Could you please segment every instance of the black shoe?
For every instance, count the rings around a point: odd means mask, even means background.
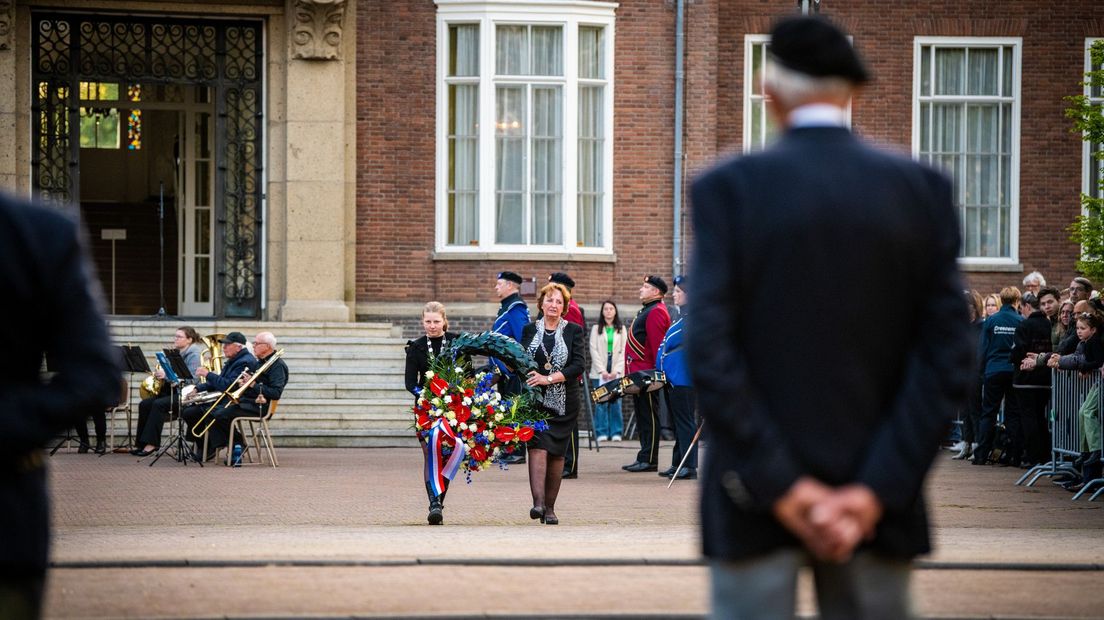
[[[635,473],[642,472],[657,471],[658,468],[656,464],[651,464],[638,461],[627,466],[621,467],[626,471]]]
[[[565,469],[562,474],[562,479],[577,479],[578,475],[577,471],[572,473],[570,470]]]
[[[156,448],[148,450],[136,449],[130,451],[131,454],[135,456],[142,457],[148,456],[156,452]]]
[[[696,480],[697,476],[696,469],[687,467],[683,467],[678,473],[674,475],[674,478],[678,480]]]
[[[535,506],[530,509],[529,513],[530,519],[535,520],[539,519],[543,524],[544,520],[544,515],[545,511],[544,507],[535,507]]]
[[[665,477],[669,478],[675,474],[677,466],[673,465],[663,471],[658,473],[658,476]]]
[[[105,441],[102,439],[97,439],[95,447],[94,452],[101,455],[107,452]]]
[[[542,522],[547,525],[558,525],[559,522],[557,517],[555,515],[546,516],[542,518]]]
[[[427,520],[430,525],[441,525],[443,522],[443,508],[439,500],[435,499],[430,502]]]

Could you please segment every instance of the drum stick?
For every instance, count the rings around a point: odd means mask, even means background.
[[[688,457],[690,452],[695,444],[699,439],[702,430],[703,424],[700,424],[688,448],[685,450],[684,455],[678,466],[675,470],[667,487],[669,489],[673,484],[682,468]]]

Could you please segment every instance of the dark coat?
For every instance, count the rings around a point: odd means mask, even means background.
[[[695,283],[688,334],[688,356],[711,447],[704,471],[701,514],[705,555],[715,559],[737,560],[800,544],[771,514],[772,505],[803,475],[831,485],[861,483],[873,490],[885,509],[871,546],[893,556],[910,557],[929,550],[928,525],[922,494],[923,481],[955,410],[965,402],[974,365],[967,312],[956,262],[960,241],[950,183],[943,175],[907,159],[870,149],[844,128],[790,129],[773,148],[721,164],[695,183],[692,190],[695,239],[690,281]],[[895,312],[884,312],[885,300],[894,300]]]
[[[586,369],[585,352],[586,346],[583,334],[583,328],[577,324],[563,319],[565,325],[563,334],[568,356],[564,367],[561,371],[565,376],[566,390],[569,406],[577,406],[581,389],[581,385],[578,379]],[[522,347],[528,348],[530,343],[537,335],[536,323],[530,323],[523,328],[520,343]],[[542,367],[538,367],[536,371],[540,374],[550,374],[550,372]]]
[[[76,223],[58,211],[33,207],[0,194],[0,290],[4,290],[5,302],[0,305],[0,339],[6,352],[0,358],[0,547],[0,578],[41,577],[46,568],[49,530],[46,473],[40,449],[51,436],[84,420],[117,401],[121,390],[120,355],[112,346],[101,310],[102,302],[98,283],[83,252]],[[53,376],[44,384],[39,374],[44,355]]]
[[[429,338],[424,335],[419,338],[408,341],[405,349],[406,353],[405,374],[405,385],[408,392],[415,395],[415,388],[421,387],[424,382],[424,377],[429,368]],[[459,334],[451,332],[445,332],[445,341],[452,342]]]
[[[243,395],[238,404],[239,409],[253,413],[259,413],[261,407],[254,401],[261,392],[269,402],[278,400],[282,397],[282,393],[289,379],[289,372],[288,367],[282,357],[275,360],[271,366],[267,369]],[[268,358],[256,360],[257,369],[266,362]]]
[[[1038,364],[1034,371],[1023,371],[1019,370],[1022,360],[1030,353],[1049,353],[1051,349],[1051,323],[1048,317],[1041,311],[1035,311],[1025,319],[1016,327],[1014,335],[1014,342],[1011,352],[1011,362],[1014,369],[1014,385],[1050,385],[1051,370],[1044,364]]]

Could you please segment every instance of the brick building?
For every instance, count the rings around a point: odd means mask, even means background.
[[[357,315],[378,317],[416,311],[417,303],[430,298],[469,303],[492,301],[491,274],[506,267],[538,279],[555,270],[567,270],[579,281],[579,297],[590,306],[609,296],[632,305],[641,273],[671,274],[673,268],[674,116],[676,4],[670,0],[635,0],[612,6],[600,2],[520,3],[399,0],[362,5],[358,13],[357,168]],[[852,105],[853,129],[870,140],[955,170],[967,245],[961,263],[971,286],[987,292],[1019,282],[1028,271],[1041,270],[1055,285],[1069,283],[1078,251],[1064,229],[1079,211],[1079,193],[1090,186],[1086,149],[1064,116],[1064,96],[1079,93],[1090,39],[1104,36],[1104,4],[1090,1],[993,3],[976,0],[950,2],[822,0],[819,11],[845,25],[876,77]],[[593,252],[573,247],[576,231],[565,229],[563,245],[497,246],[488,225],[474,248],[451,243],[446,215],[458,185],[449,186],[449,135],[440,127],[457,120],[445,92],[457,82],[449,73],[450,54],[458,54],[457,25],[476,25],[481,52],[494,54],[498,25],[564,23],[563,15],[600,7],[609,55],[612,125],[605,138],[613,143],[605,207],[613,211],[606,245]],[[691,0],[685,3],[685,68],[684,183],[719,158],[762,145],[772,129],[762,119],[762,97],[751,78],[773,19],[798,9],[792,0]],[[478,213],[489,220],[495,214],[494,137],[490,129],[476,139],[483,154]],[[484,93],[480,103],[490,106],[508,81],[485,59],[470,78]],[[486,315],[493,308],[486,304],[460,307]],[[559,10],[546,15],[536,5],[558,4]],[[691,239],[686,238],[677,257],[684,260]],[[799,291],[801,274],[795,274],[789,290]],[[565,127],[563,142],[581,138]],[[564,88],[581,77],[566,73]],[[568,32],[564,38],[572,44],[580,35]],[[484,110],[487,123],[500,121]],[[564,193],[583,191],[565,184]]]
[[[557,269],[572,273],[586,308],[612,297],[631,315],[641,275],[680,270],[692,241],[684,199],[676,237],[675,203],[697,172],[721,158],[764,145],[772,132],[754,76],[772,19],[798,10],[794,0],[213,0],[185,4],[146,0],[46,0],[0,2],[0,72],[12,86],[0,93],[0,137],[12,147],[0,163],[0,186],[78,208],[88,224],[102,280],[117,279],[118,314],[145,314],[156,310],[157,202],[166,202],[166,303],[170,313],[196,317],[342,321],[381,318],[412,324],[426,299],[446,301],[456,322],[471,328],[486,325],[495,308],[492,275],[505,267],[539,281]],[[967,242],[962,262],[971,286],[990,292],[1037,269],[1059,286],[1071,279],[1078,250],[1064,232],[1093,176],[1084,144],[1070,130],[1062,97],[1079,92],[1090,40],[1104,36],[1104,4],[1090,0],[1016,2],[820,0],[820,11],[845,25],[876,77],[853,103],[850,121],[859,135],[954,170]],[[684,4],[682,142],[675,141],[677,12]],[[788,290],[800,291],[801,274],[795,274]],[[676,149],[680,149],[681,178],[676,182]]]

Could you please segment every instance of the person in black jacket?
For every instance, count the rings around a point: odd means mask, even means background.
[[[0,341],[5,342],[5,354],[0,357],[0,507],[0,615],[11,620],[40,617],[50,535],[50,523],[46,467],[40,448],[58,431],[85,423],[89,416],[118,401],[122,379],[117,351],[113,349],[103,316],[99,286],[86,258],[75,220],[56,210],[34,206],[8,196],[0,195],[0,290],[4,290],[5,302],[0,305]],[[44,356],[51,375],[46,381],[39,375]]]
[[[549,416],[547,420],[548,428],[538,433],[528,443],[528,470],[533,504],[529,516],[552,526],[559,523],[555,508],[561,483],[568,442],[579,414],[581,385],[578,380],[585,368],[583,329],[578,325],[567,321],[564,315],[571,296],[565,285],[552,281],[539,290],[538,305],[543,313],[543,317],[523,328],[521,343],[537,363],[537,369],[529,373],[526,384],[540,391],[539,407]]]
[[[1050,441],[1046,418],[1046,409],[1050,396],[1050,370],[1044,366],[1037,366],[1033,359],[1028,361],[1032,354],[1047,353],[1051,348],[1051,321],[1041,309],[1038,298],[1029,293],[1023,296],[1021,304],[1031,311],[1015,330],[1011,359],[1014,369],[1013,385],[1015,407],[1006,410],[1005,422],[1011,443],[1001,464],[1017,466],[1026,453],[1025,463],[1033,465],[1047,461],[1050,453]],[[1056,292],[1052,289],[1042,289],[1041,293],[1051,299]]]
[[[243,395],[238,403],[231,404],[216,411],[214,424],[209,431],[208,444],[219,447],[232,445],[240,441],[231,435],[233,419],[240,417],[262,417],[269,410],[270,402],[279,400],[289,378],[288,367],[282,357],[274,360],[272,364]],[[265,331],[256,334],[253,344],[253,353],[257,360],[257,368],[261,367],[275,354],[277,341],[273,333]],[[241,381],[248,381],[252,373],[247,370],[242,373]]]
[[[908,616],[909,559],[930,549],[922,483],[957,408],[965,401],[974,366],[957,262],[960,238],[950,179],[926,166],[864,145],[848,128],[847,106],[853,91],[869,76],[844,33],[822,18],[793,16],[778,23],[772,33],[766,75],[769,108],[786,131],[773,147],[720,164],[693,183],[694,252],[689,277],[695,286],[688,330],[688,357],[709,447],[702,469],[701,518],[705,554],[711,561],[713,615],[718,618],[793,617],[796,574],[803,564],[812,563],[822,617],[900,618]],[[808,300],[847,299],[847,304],[775,304],[779,286],[794,287]],[[878,308],[887,298],[898,301],[895,313],[868,311],[858,321],[854,310]],[[879,346],[870,346],[870,334],[879,334]]]
[[[422,326],[426,334],[408,342],[406,348],[405,382],[406,388],[417,400],[425,382],[425,376],[434,360],[441,354],[458,335],[448,331],[448,322],[445,306],[437,301],[431,301],[425,304],[422,314]],[[450,481],[444,478],[444,491],[439,495],[435,494],[430,479],[430,456],[427,442],[420,433],[416,433],[423,452],[424,464],[423,470],[425,487],[429,502],[427,520],[430,525],[439,525],[443,523],[443,503]]]
[[[1018,310],[1021,295],[1017,287],[1005,287],[1000,293],[1001,307],[999,311],[987,318],[983,324],[978,346],[978,357],[983,362],[982,409],[978,424],[978,446],[972,458],[973,465],[983,465],[989,462],[990,454],[994,446],[995,432],[999,413],[1003,404],[1006,414],[1006,424],[1009,417],[1008,413],[1015,410],[1015,394],[1012,389],[1014,368],[1011,359],[1011,354],[1015,330],[1023,320]]]
[[[257,369],[260,365],[255,357],[246,346],[247,340],[242,332],[232,331],[219,340],[226,360],[220,373],[215,373],[202,366],[197,369],[195,376],[205,378],[204,382],[197,385],[196,392],[223,392],[235,390],[242,379],[242,373]],[[197,453],[204,443],[204,434],[213,428],[216,420],[223,415],[222,410],[233,404],[225,395],[220,402],[209,404],[190,405],[182,408],[181,415],[188,429],[185,439],[196,443]],[[202,457],[205,461],[213,458],[218,448],[228,445],[224,443],[220,444],[207,440],[207,453]],[[250,400],[256,398],[256,392],[252,388],[244,394]]]
[[[1050,368],[1086,373],[1098,371],[1104,364],[1104,332],[1100,331],[1104,323],[1100,314],[1093,312],[1086,312],[1076,316],[1075,328],[1079,343],[1074,353],[1060,356],[1052,355],[1045,361]],[[1078,491],[1084,483],[1101,477],[1102,468],[1101,457],[1102,442],[1100,420],[1099,383],[1089,390],[1079,410],[1081,421],[1082,453],[1081,458],[1075,461],[1075,465],[1082,468],[1082,479],[1070,481],[1063,485],[1067,490]]]

